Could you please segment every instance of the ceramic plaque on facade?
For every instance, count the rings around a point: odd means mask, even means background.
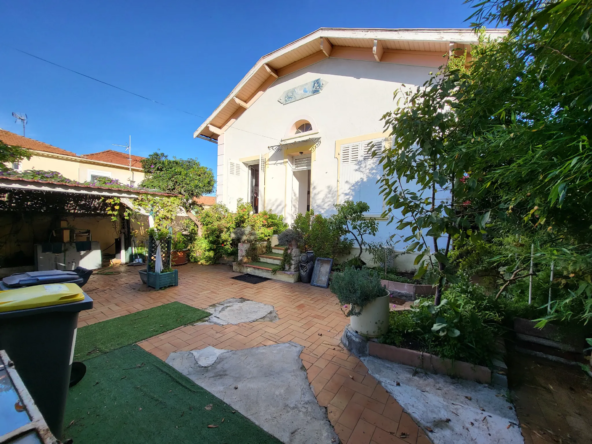
[[[285,105],[320,93],[327,82],[321,79],[317,79],[307,83],[285,91],[282,95],[278,100],[281,103]]]

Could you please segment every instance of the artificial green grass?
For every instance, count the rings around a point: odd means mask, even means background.
[[[87,373],[81,382],[69,390],[65,419],[65,435],[76,443],[93,444],[115,443],[138,444],[154,443],[251,444],[280,443],[276,439],[219,399],[168,365],[136,345],[130,345],[86,361]]]
[[[122,347],[200,320],[211,314],[178,302],[167,304],[80,328],[77,335],[74,360],[83,361]]]

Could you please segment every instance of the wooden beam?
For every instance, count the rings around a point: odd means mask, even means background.
[[[330,57],[331,52],[333,47],[332,46],[331,42],[327,38],[321,37],[320,40],[320,45],[321,51],[327,56],[325,57]]]
[[[241,100],[237,97],[233,97],[233,98],[235,102],[236,103],[240,106],[245,109],[248,109],[249,107],[249,105],[245,102]]]
[[[208,129],[213,133],[218,135],[222,135],[223,133],[223,131],[221,129],[214,126],[210,124],[209,126],[208,124]]]
[[[384,51],[383,45],[382,44],[379,40],[375,39],[374,41],[373,50],[373,55],[377,62],[380,62],[382,58]]]
[[[277,74],[276,70],[275,70],[267,65],[267,64],[262,65],[264,66],[266,70],[269,74],[277,79],[278,78],[278,74]]]

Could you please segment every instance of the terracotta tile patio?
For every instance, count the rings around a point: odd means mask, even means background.
[[[305,347],[301,357],[319,404],[327,408],[329,418],[342,442],[358,444],[371,443],[430,443],[429,439],[411,418],[368,372],[363,363],[341,346],[340,337],[349,320],[342,314],[336,298],[327,290],[304,284],[290,284],[272,281],[254,285],[230,279],[238,274],[231,271],[228,266],[201,266],[190,264],[179,267],[179,286],[155,292],[141,284],[137,267],[120,267],[107,270],[118,274],[94,275],[84,289],[94,300],[94,309],[80,313],[80,327],[171,302],[177,301],[199,308],[203,308],[230,298],[238,297],[273,305],[279,317],[277,322],[258,322],[224,326],[210,325],[190,325],[162,334],[140,343],[143,348],[163,360],[172,352],[199,349],[209,346],[224,349],[234,350],[292,341]]]

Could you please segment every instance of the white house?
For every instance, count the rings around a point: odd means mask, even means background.
[[[321,28],[261,58],[211,115],[195,132],[194,136],[218,144],[217,201],[235,210],[238,198],[252,202],[255,211],[265,210],[284,215],[288,223],[299,213],[310,209],[325,215],[334,211],[334,205],[349,199],[366,201],[370,206],[369,217],[379,218],[384,209],[376,179],[382,174],[381,169],[367,153],[372,143],[382,146],[389,141],[380,118],[385,112],[394,109],[393,93],[404,85],[411,88],[420,85],[448,59],[452,48],[470,49],[470,45],[477,42],[477,35],[470,29],[361,29]],[[381,220],[378,239],[384,239],[395,232],[395,227]],[[488,31],[495,38],[504,35],[506,31]]]

